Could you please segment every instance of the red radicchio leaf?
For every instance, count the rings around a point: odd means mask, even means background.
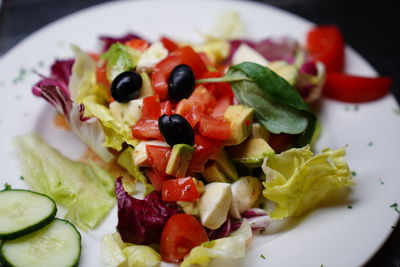
[[[155,191],[147,195],[143,200],[137,199],[131,196],[124,190],[121,177],[116,179],[116,193],[118,204],[118,222],[117,229],[120,234],[123,241],[128,243],[141,244],[149,244],[158,243],[160,240],[163,228],[169,217],[178,213],[178,208],[175,204],[163,202],[159,194]]]

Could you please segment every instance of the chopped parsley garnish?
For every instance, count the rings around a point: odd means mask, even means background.
[[[348,209],[352,209],[353,208],[352,205],[348,205],[347,207]]]
[[[384,180],[383,182],[382,178],[380,178],[378,179],[381,185],[384,185]]]
[[[11,185],[7,183],[5,183],[4,186],[4,190],[8,190],[12,189]]]
[[[23,81],[24,78],[27,73],[27,70],[26,69],[21,67],[19,71],[19,72],[18,76],[13,79],[13,83],[15,84]]]
[[[265,260],[267,258],[262,254],[260,254],[260,257]]]
[[[398,204],[397,203],[393,203],[393,204],[389,206],[394,209],[396,212],[400,213],[400,210],[398,208]]]
[[[259,206],[260,209],[264,209],[265,207],[265,203],[260,203]]]
[[[24,180],[24,177],[22,176],[18,177],[21,179],[19,180]]]
[[[359,107],[359,105],[354,105],[354,111],[358,111]]]
[[[356,176],[358,174],[354,171],[352,171],[351,174],[352,176]]]
[[[369,147],[373,146],[373,142],[369,142],[368,145]]]

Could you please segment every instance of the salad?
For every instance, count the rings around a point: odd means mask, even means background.
[[[344,159],[345,149],[325,150],[315,156],[310,146],[318,136],[321,126],[309,104],[319,99],[326,77],[328,83],[333,75],[351,76],[334,73],[340,66],[329,66],[329,61],[314,50],[300,47],[298,43],[288,38],[256,40],[241,39],[242,28],[237,13],[231,13],[216,27],[219,31],[206,35],[204,44],[190,44],[164,37],[151,42],[133,34],[129,34],[120,38],[102,37],[103,51],[86,52],[73,45],[74,59],[55,61],[50,74],[33,86],[33,93],[51,103],[62,116],[60,124],[71,129],[90,149],[85,158],[86,164],[69,160],[47,145],[36,135],[18,137],[16,144],[21,153],[25,180],[32,188],[53,198],[57,203],[68,208],[67,218],[81,229],[90,230],[99,224],[116,202],[118,206],[118,223],[115,233],[104,237],[102,256],[106,266],[157,266],[161,261],[179,263],[183,266],[198,265],[207,266],[212,258],[236,258],[244,256],[247,242],[253,235],[263,231],[271,221],[301,215],[313,208],[335,189],[352,185],[351,173]],[[56,169],[61,165],[71,170],[70,179]],[[44,164],[43,155],[52,158],[54,164]],[[143,193],[139,189],[138,183],[143,184]],[[330,85],[331,91],[335,92],[335,85]],[[368,98],[372,100],[385,93]]]

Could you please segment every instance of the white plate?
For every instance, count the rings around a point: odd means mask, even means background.
[[[77,139],[69,133],[54,128],[51,122],[54,111],[46,102],[31,95],[30,87],[37,79],[32,69],[44,74],[48,74],[48,67],[55,57],[71,57],[70,42],[90,51],[97,48],[97,37],[101,34],[119,35],[131,30],[148,39],[156,39],[162,34],[176,38],[194,40],[198,38],[197,29],[207,30],[219,13],[234,9],[240,12],[248,37],[257,39],[272,35],[278,36],[289,35],[301,41],[312,24],[291,14],[262,4],[234,1],[161,1],[136,1],[107,3],[71,15],[45,27],[23,41],[5,55],[0,62],[0,103],[0,186],[7,182],[14,187],[26,187],[20,179],[20,169],[15,150],[10,142],[14,136],[33,131],[39,132],[51,144],[55,146],[68,156],[77,158],[84,149]],[[390,233],[398,218],[398,213],[389,206],[393,203],[400,203],[400,187],[398,155],[400,150],[400,118],[394,97],[390,95],[378,101],[366,104],[354,105],[327,100],[323,101],[320,116],[324,127],[323,134],[318,143],[317,150],[325,147],[338,148],[348,144],[348,161],[353,170],[357,172],[355,179],[357,183],[347,200],[341,204],[319,208],[311,213],[295,225],[280,232],[255,238],[248,250],[247,257],[240,261],[214,261],[212,266],[322,266],[358,266],[366,262],[379,248]],[[83,252],[80,266],[101,266],[99,241],[103,234],[113,232],[116,224],[116,209],[97,230],[83,234]],[[374,76],[375,72],[354,50],[346,49],[348,72]],[[352,210],[346,207],[352,204]],[[261,253],[266,259],[260,258]]]

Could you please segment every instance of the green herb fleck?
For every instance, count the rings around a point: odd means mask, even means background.
[[[380,178],[378,179],[381,185],[384,185],[384,180],[383,182],[382,178]]]
[[[265,260],[267,258],[262,254],[260,254],[260,257]]]
[[[259,206],[260,209],[264,209],[265,207],[265,203],[260,203]]]
[[[373,146],[373,142],[369,142],[368,145],[369,147]]]
[[[24,180],[24,177],[22,176],[18,177],[21,179],[19,180]]]
[[[352,171],[351,174],[352,176],[356,176],[358,174],[354,171]]]
[[[37,65],[39,67],[43,67],[44,66],[44,62],[43,61],[39,61]]]
[[[358,111],[359,109],[359,105],[354,105],[354,111]]]
[[[393,111],[395,114],[400,116],[400,108],[397,108],[393,109]]]
[[[23,81],[26,74],[27,74],[27,70],[26,69],[21,67],[19,71],[18,76],[14,78],[12,82],[15,84]]]
[[[5,183],[4,186],[4,190],[8,190],[12,189],[11,185],[7,183]]]
[[[352,209],[353,207],[350,205],[347,206],[348,209]]]
[[[320,267],[323,267],[323,264],[321,264]]]
[[[393,203],[393,204],[389,206],[394,209],[396,212],[400,213],[400,210],[398,208],[398,204],[397,203]]]

